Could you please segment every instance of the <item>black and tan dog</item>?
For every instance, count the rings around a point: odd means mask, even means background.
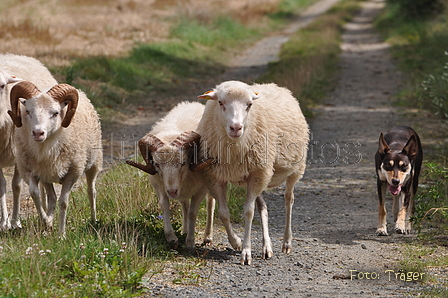
[[[385,198],[387,189],[393,195],[393,212],[395,223],[395,232],[403,234],[407,234],[411,232],[412,227],[409,219],[413,214],[415,209],[414,202],[414,196],[417,190],[419,177],[423,155],[422,149],[419,137],[415,131],[411,128],[406,126],[396,126],[390,130],[386,135],[380,134],[378,150],[375,156],[375,160],[377,175],[377,183],[379,202],[379,210],[377,231],[377,235],[387,236]]]

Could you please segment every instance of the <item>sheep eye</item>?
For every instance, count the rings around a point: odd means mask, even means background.
[[[0,86],[0,89],[4,89],[6,85],[4,84]]]
[[[223,103],[220,101],[218,101],[219,105],[222,106],[223,106]]]
[[[247,110],[246,108],[247,111],[251,108],[252,104],[253,103],[249,103],[248,105],[247,103]]]
[[[59,114],[59,112],[54,112],[52,116],[53,118],[58,116]]]

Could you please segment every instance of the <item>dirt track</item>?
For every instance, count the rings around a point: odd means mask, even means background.
[[[269,260],[261,260],[261,229],[256,216],[253,230],[252,251],[255,257],[252,266],[239,266],[239,253],[225,247],[228,242],[219,221],[215,223],[216,231],[213,245],[199,254],[206,259],[207,266],[200,272],[202,279],[198,285],[175,286],[171,282],[169,274],[173,268],[167,267],[164,275],[151,279],[147,285],[151,294],[169,297],[368,297],[403,297],[409,295],[409,290],[418,289],[419,283],[400,280],[399,268],[400,248],[399,243],[412,236],[395,235],[384,237],[376,237],[377,206],[375,174],[373,157],[376,150],[379,131],[386,131],[399,121],[390,103],[400,84],[400,75],[395,69],[387,47],[372,28],[372,21],[383,6],[383,1],[370,1],[365,3],[361,12],[347,25],[343,38],[340,76],[336,90],[327,97],[325,104],[315,110],[317,117],[310,122],[312,137],[309,165],[304,177],[296,186],[293,216],[294,250],[289,256],[280,252],[284,225],[284,203],[281,188],[268,191],[265,196],[268,205],[271,235],[273,243],[274,257]],[[389,230],[392,231],[392,217],[388,215]],[[237,226],[238,235],[243,235],[243,226]],[[364,279],[351,278],[352,274],[358,276],[359,271]],[[391,207],[389,199],[387,207],[390,214]]]

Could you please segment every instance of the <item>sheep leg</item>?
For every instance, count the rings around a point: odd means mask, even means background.
[[[263,235],[263,239],[262,258],[265,259],[271,258],[273,256],[272,243],[269,235],[268,224],[268,213],[267,206],[264,200],[262,195],[259,195],[256,199],[256,203],[258,211],[260,215],[262,225]]]
[[[159,199],[159,204],[162,210],[163,219],[164,223],[164,232],[166,240],[171,247],[176,248],[177,248],[178,243],[178,239],[175,234],[171,223],[170,216],[171,218],[170,211],[170,205],[169,198],[163,193],[165,192],[157,192],[157,195]],[[182,204],[182,208],[184,208],[183,206]]]
[[[227,182],[221,182],[217,182],[209,186],[208,188],[212,196],[215,197],[218,202],[218,213],[220,218],[222,222],[225,227],[228,237],[229,242],[235,250],[241,250],[241,239],[235,234],[231,225],[230,219],[230,215],[227,202]]]
[[[21,182],[21,178],[18,171],[17,166],[15,166],[14,173],[12,181],[13,199],[13,207],[11,223],[12,228],[22,228],[20,218],[20,202]]]
[[[87,188],[90,206],[91,216],[91,220],[94,224],[96,221],[96,186],[95,188],[96,183],[96,179],[99,172],[99,170],[95,167],[94,167],[89,170],[85,172],[86,176]]]
[[[206,195],[206,199],[207,217],[205,230],[203,244],[207,244],[212,242],[213,238],[213,225],[214,215],[215,203],[215,199],[208,194]]]
[[[41,180],[40,185],[41,185],[40,189],[45,191],[45,193],[40,195],[41,199],[42,199],[47,201],[46,205],[47,223],[46,221],[47,228],[48,230],[52,230],[53,226],[54,214],[56,208],[57,198],[56,192],[55,192],[53,184],[48,182],[42,182]]]
[[[40,191],[40,196],[42,207],[47,213],[48,207],[48,202],[45,188],[42,183],[41,183],[39,187]]]
[[[254,173],[249,175],[247,179],[247,193],[246,200],[244,204],[245,226],[244,238],[243,243],[243,247],[240,261],[241,265],[245,264],[250,265],[252,264],[251,247],[251,235],[252,223],[254,214],[255,204],[257,197],[260,197],[258,200],[259,202],[264,203],[264,201],[260,196],[263,190],[267,188],[268,183],[271,176],[267,175],[264,173]],[[262,211],[262,216],[265,216],[265,218],[262,217],[263,225],[263,239],[267,243],[263,243],[263,247],[267,249],[272,251],[268,229],[267,218],[267,208],[262,204],[260,208],[266,210]]]
[[[47,228],[50,227],[48,223],[48,218],[47,214],[43,208],[40,197],[39,188],[39,179],[32,175],[29,181],[29,192],[33,200],[38,214],[41,219]]]
[[[6,202],[6,180],[1,169],[0,170],[0,221],[0,230],[6,230],[10,228],[10,223],[9,223],[7,207]]]
[[[66,218],[70,193],[73,186],[75,184],[79,177],[75,175],[68,174],[64,179],[63,183],[62,184],[61,192],[59,200],[59,236],[62,238],[66,237],[65,236],[66,226]],[[53,203],[49,195],[49,211],[52,206],[50,205]]]
[[[194,248],[195,244],[195,226],[198,212],[200,204],[202,201],[206,193],[206,190],[201,190],[194,194],[191,199],[191,203],[189,207],[188,213],[187,234],[186,243],[186,247],[190,249]]]
[[[286,217],[284,236],[283,241],[282,252],[289,254],[292,250],[292,224],[291,226],[292,218],[292,209],[294,202],[294,187],[297,182],[299,178],[299,174],[295,173],[288,177],[286,181],[286,187],[284,197],[285,197]]]
[[[190,203],[188,199],[186,200],[184,200],[180,201],[180,202],[182,209],[182,216],[183,220],[182,229],[182,234],[187,234],[189,230],[188,228],[189,224],[189,220],[188,216],[190,207]]]
[[[257,196],[251,195],[248,188],[248,192],[246,200],[244,204],[245,228],[243,244],[240,261],[241,265],[246,265],[244,264],[250,265],[252,264],[251,247],[251,234],[252,224],[254,213],[255,203]]]

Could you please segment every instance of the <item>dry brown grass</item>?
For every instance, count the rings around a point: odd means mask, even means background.
[[[138,42],[148,43],[163,41],[169,39],[170,27],[182,16],[194,19],[209,21],[223,14],[229,14],[241,21],[248,23],[260,22],[266,12],[274,11],[279,0],[137,0],[62,0],[58,1],[24,0],[9,0],[0,4],[0,25],[2,29],[0,33],[0,51],[33,56],[52,66],[67,65],[71,58],[95,55],[120,56],[125,54]]]

